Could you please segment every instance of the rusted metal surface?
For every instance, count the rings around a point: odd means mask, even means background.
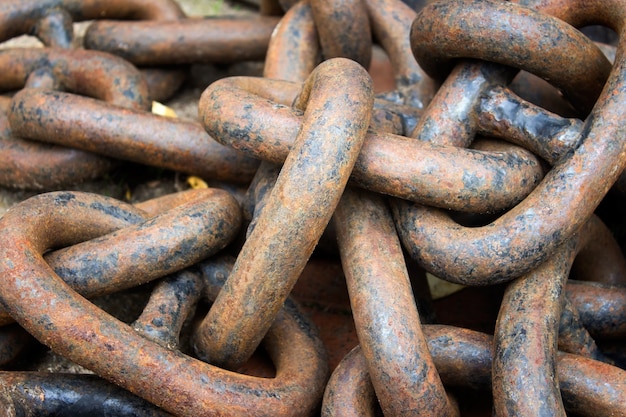
[[[256,225],[262,211],[269,199],[270,194],[274,187],[282,166],[263,161],[259,167],[248,189],[247,195],[248,209],[248,218],[250,222],[245,236],[249,237]]]
[[[620,398],[625,387],[624,370],[604,363],[564,353],[558,353],[556,363],[556,374],[560,383],[562,397],[567,411],[582,415],[624,415],[624,410]],[[424,330],[429,342],[430,351],[444,383],[452,385],[473,386],[483,387],[489,383],[491,369],[490,361],[494,354],[490,336],[465,329],[451,328],[444,326],[425,326]],[[458,372],[466,366],[468,369]]]
[[[165,20],[182,18],[184,14],[178,3],[170,0],[147,1],[143,0],[134,0],[128,1],[122,0],[104,1],[90,0],[86,1],[74,0],[10,0],[2,3],[0,10],[0,39],[5,40],[17,36],[33,32],[33,28],[37,28],[41,20],[54,19],[47,16],[58,16],[59,12],[68,14],[76,21],[96,19],[152,19]],[[59,39],[56,44],[62,44]]]
[[[494,336],[493,383],[494,408],[497,415],[544,415],[565,416],[556,376],[556,356],[557,338],[564,282],[567,277],[573,258],[576,242],[566,242],[550,259],[529,273],[515,280],[508,286],[503,299]]]
[[[149,66],[190,64],[195,63],[217,63],[226,64],[239,61],[263,59],[273,30],[280,18],[259,16],[250,18],[242,17],[225,18],[223,17],[183,19],[164,22],[156,21],[132,22],[96,21],[87,29],[84,42],[86,48],[104,51],[120,56],[136,65]]]
[[[280,79],[302,83],[319,63],[320,47],[317,29],[313,18],[312,9],[309,1],[300,1],[288,10],[273,33],[268,46],[264,69],[264,77]]]
[[[589,416],[599,416],[624,415],[622,403],[626,382],[624,370],[607,364],[575,355],[559,353],[556,366],[556,372],[562,385],[562,395],[568,412]],[[424,330],[435,365],[445,385],[478,389],[489,389],[491,382],[491,358],[494,353],[489,335],[465,329],[439,325],[425,325]],[[334,416],[376,415],[374,391],[369,378],[366,362],[360,346],[348,354],[332,375],[324,398],[323,415]]]
[[[219,144],[206,134],[198,123],[181,120],[173,120],[146,112],[108,104],[100,101],[67,93],[35,90],[23,90],[13,97],[9,118],[14,133],[22,137],[44,141],[154,166],[185,172],[210,179],[246,182],[252,178],[258,162]]]
[[[213,189],[199,189],[187,193],[194,194],[194,198],[180,205],[155,216],[142,216],[138,222],[135,217],[128,220],[132,225],[103,236],[46,254],[45,259],[55,271],[62,276],[65,281],[77,291],[86,296],[94,296],[139,285],[180,270],[218,252],[234,239],[239,229],[241,217],[238,205],[232,196],[223,190]],[[97,271],[92,270],[94,264],[99,266]]]
[[[623,73],[618,70],[623,64],[622,57],[617,57],[613,71],[591,113],[582,125],[575,142],[580,144],[549,171],[545,178],[524,201],[487,226],[471,229],[456,224],[443,213],[426,207],[399,202],[395,209],[403,241],[420,262],[437,275],[453,281],[476,285],[507,281],[538,265],[557,247],[573,234],[590,215],[623,170],[625,161],[621,156],[621,142],[614,139],[623,135],[621,125],[617,120],[620,113],[619,96],[623,82]],[[438,255],[444,253],[457,261],[450,264],[437,259]],[[622,28],[617,14],[610,24],[617,29]],[[554,207],[560,207],[559,215],[554,217]],[[419,26],[415,25],[412,35],[417,36]],[[494,7],[502,6],[486,2],[481,7],[490,4]],[[596,13],[601,14],[603,10],[598,5]],[[428,235],[423,233],[428,223]]]
[[[602,45],[586,37],[583,25],[607,25],[622,39],[626,7],[622,0],[417,1],[411,7],[397,0],[307,1],[269,0],[255,4],[261,14],[243,18],[188,19],[175,2],[70,0],[10,1],[0,4],[0,41],[25,33],[39,37],[45,48],[0,51],[1,112],[0,173],[17,187],[31,187],[10,158],[29,153],[34,140],[85,151],[105,169],[122,159],[115,170],[147,164],[172,177],[171,189],[220,186],[172,194],[132,206],[110,198],[67,191],[36,196],[12,208],[0,221],[0,324],[0,367],[20,368],[22,352],[35,340],[120,387],[116,392],[91,377],[70,379],[52,395],[48,384],[66,377],[4,372],[0,376],[0,409],[9,415],[109,411],[99,400],[108,391],[149,415],[371,415],[539,415],[626,416],[626,379],[623,349],[626,334],[623,212],[625,57],[620,47]],[[165,97],[181,85],[191,63],[210,62],[223,69],[233,61],[265,59],[262,77],[230,77],[209,84],[199,101],[199,123],[152,115],[146,109],[157,93]],[[150,283],[141,287],[145,301],[124,324],[85,299]],[[35,187],[58,186],[88,172],[79,163],[53,175],[36,171]],[[470,286],[443,300],[432,300],[426,281],[440,285],[434,276]],[[93,19],[84,45],[122,56],[79,49],[72,22]],[[43,153],[28,163],[45,167],[63,161]],[[95,394],[78,393],[76,385],[92,386]]]
[[[24,34],[35,34],[46,46],[69,49],[77,46],[74,35],[73,22],[77,22],[95,19],[115,19],[158,20],[163,21],[184,18],[185,14],[177,3],[172,0],[160,0],[152,2],[141,0],[135,0],[127,2],[118,0],[105,2],[94,0],[83,1],[77,0],[48,0],[40,1],[36,0],[20,1],[9,0],[0,5],[0,42]],[[151,98],[155,100],[164,100],[169,97],[179,88],[186,74],[177,69],[161,69],[156,71],[148,68],[145,72],[145,79],[148,84]]]
[[[591,242],[597,245],[599,236],[603,236],[606,230],[599,219],[593,216],[570,241],[565,242],[547,261],[529,273],[520,277],[509,284],[505,292],[494,334],[493,385],[494,407],[498,415],[565,415],[555,371],[557,342],[564,301],[564,288],[575,256]],[[620,249],[609,248],[603,264],[619,266],[624,257],[620,253],[618,262],[611,262],[611,256]],[[578,350],[587,349],[587,345],[578,347],[570,345],[568,350]]]
[[[229,279],[204,320],[196,341],[200,356],[214,362],[232,367],[248,359],[257,346],[301,272],[334,211],[362,145],[369,122],[373,103],[371,80],[362,68],[345,59],[333,59],[319,66],[307,80],[294,104],[294,111],[304,112],[304,123],[286,160],[272,192],[253,231],[245,242]],[[347,92],[339,98],[331,92],[340,88]],[[309,207],[306,212],[299,208],[303,205]],[[204,117],[205,126],[210,122]],[[265,276],[259,281],[256,276]],[[256,294],[253,300],[249,294]]]
[[[352,59],[368,69],[372,54],[372,38],[367,11],[362,0],[343,0],[339,1],[317,0],[311,0],[312,13],[317,29],[322,52],[324,59],[342,57]]]
[[[52,84],[65,90],[92,97],[120,106],[136,109],[148,109],[150,105],[147,87],[140,73],[129,63],[117,57],[95,51],[54,49],[50,48],[18,48],[0,51],[0,67],[3,73],[0,83],[2,90],[7,91],[22,89],[33,74],[37,75],[41,71],[52,79]]]
[[[111,169],[114,161],[86,152],[33,142],[19,138],[13,135],[7,115],[10,104],[10,97],[0,97],[0,184],[5,187],[23,189],[38,189],[47,190],[100,177]]]
[[[558,336],[558,350],[565,352],[570,353],[613,364],[613,361],[606,356],[602,352],[580,318],[579,310],[573,306],[566,294],[563,304],[561,314],[559,321]]]
[[[54,374],[27,372],[0,372],[0,395],[3,399],[3,415],[8,416],[80,416],[78,415],[133,417],[167,417],[172,415],[119,387],[103,380],[94,375],[60,374]]]
[[[432,98],[437,87],[435,81],[425,73],[421,67],[411,56],[409,52],[411,48],[409,36],[411,25],[416,16],[415,11],[404,3],[400,1],[390,0],[371,1],[365,0],[365,4],[368,11],[374,38],[382,46],[389,58],[396,83],[396,89],[381,96],[383,98],[392,102],[405,104],[420,109],[426,106]]]
[[[150,91],[150,98],[158,102],[161,102],[169,99],[176,93],[186,80],[188,72],[188,68],[172,68],[146,67],[141,69],[141,71]]]
[[[420,320],[411,289],[407,269],[391,215],[381,196],[347,189],[344,193],[335,213],[338,240],[359,341],[366,360],[370,376],[383,412],[387,415],[416,415],[449,416],[455,415],[429,353],[420,324]]]
[[[61,89],[97,98],[116,105],[134,109],[145,109],[150,105],[147,87],[141,75],[132,65],[116,57],[97,52],[41,48],[43,49],[10,49],[0,51],[0,66],[3,75],[0,80],[0,88],[5,91],[20,89],[25,86]],[[78,150],[47,145],[24,140],[11,128],[5,114],[11,113],[3,97],[3,132],[0,144],[2,163],[1,184],[12,188],[47,189],[63,186],[71,182],[78,182],[99,177],[110,170],[113,164],[111,160]]]
[[[184,17],[183,11],[175,1],[167,0],[148,1],[142,0],[116,0],[104,2],[93,0],[84,1],[80,0],[8,0],[1,5],[0,12],[0,37],[3,41],[23,34],[38,33],[41,29],[46,29],[56,26],[52,22],[56,21],[62,23],[62,28],[72,33],[67,25],[69,18],[78,21],[107,18],[108,19],[169,20]],[[68,35],[59,30],[60,39],[52,36],[44,36],[42,40],[49,39],[57,46],[69,47],[63,43]],[[44,33],[55,34],[49,30],[44,30]]]
[[[368,417],[373,417],[377,415],[379,410],[373,385],[367,371],[367,362],[359,347],[357,347],[344,357],[340,363],[335,369],[326,387],[321,414],[324,417],[338,416],[349,417],[355,417],[359,416]]]
[[[607,284],[575,281],[569,281],[567,288],[567,295],[579,312],[580,318],[584,325],[594,337],[602,339],[611,338],[624,338],[626,335],[626,325],[625,321],[626,315],[626,289],[621,286],[612,286]]]
[[[181,415],[199,415],[216,411],[224,415],[240,415],[244,412],[254,415],[307,415],[317,402],[314,392],[320,393],[325,376],[324,355],[313,331],[293,308],[277,317],[266,337],[266,349],[276,365],[276,377],[270,380],[240,376],[166,349],[140,336],[128,326],[114,319],[70,289],[48,266],[41,254],[50,248],[74,243],[79,232],[81,237],[99,235],[102,231],[94,218],[101,210],[101,206],[77,194],[60,193],[48,195],[56,209],[43,211],[38,208],[35,199],[24,202],[6,214],[0,221],[3,238],[14,242],[13,246],[3,248],[2,274],[9,279],[0,296],[14,318],[33,335],[58,352],[170,412]],[[32,289],[26,294],[20,290],[26,284]],[[15,217],[30,220],[26,222],[15,222]],[[105,358],[101,356],[102,348],[108,352]],[[280,343],[281,340],[290,340],[289,344]]]
[[[355,184],[371,190],[429,204],[442,205],[449,209],[491,211],[503,208],[520,200],[538,184],[543,174],[542,168],[534,155],[520,148],[508,148],[507,152],[469,150],[452,147],[444,147],[420,142],[401,136],[380,132],[370,131],[366,136],[365,142],[354,167],[351,179]],[[276,163],[282,163],[286,157],[302,122],[302,116],[292,109],[268,101],[266,91],[294,91],[294,84],[275,80],[257,80],[233,77],[215,82],[206,90],[201,99],[199,113],[203,124],[211,136],[222,143],[251,156]],[[455,160],[455,166],[451,167],[446,163],[450,160]],[[469,180],[471,187],[464,186]]]
[[[191,314],[202,295],[203,282],[199,274],[189,271],[181,271],[161,281],[152,292],[149,300],[140,317],[131,324],[133,328],[145,337],[171,350],[180,348],[179,336],[184,322]]]
[[[626,414],[623,404],[625,381],[624,370],[613,366],[579,356],[559,353],[557,371],[565,408],[572,413],[594,416],[609,415],[616,415],[620,416]]]
[[[416,12],[400,1],[390,0],[380,1],[348,2],[343,3],[344,9],[353,11],[348,23],[343,17],[344,26],[339,33],[337,21],[321,23],[322,17],[328,15],[328,7],[319,2],[313,6],[309,1],[301,1],[289,7],[284,17],[272,36],[265,63],[265,77],[301,82],[306,78],[323,57],[321,42],[328,48],[336,48],[324,58],[339,56],[354,59],[366,68],[372,69],[372,46],[370,38],[374,38],[389,56],[395,87],[379,96],[390,104],[405,104],[412,107],[412,116],[407,124],[414,127],[415,112],[425,106],[431,99],[436,87],[432,79],[426,75],[410,53],[409,31]],[[355,27],[352,22],[362,20],[367,28],[359,28],[356,34],[346,28]],[[339,13],[338,4],[333,3],[333,10]],[[358,42],[358,46],[349,45],[349,40]],[[313,8],[317,9],[318,17],[314,17]]]
[[[184,193],[193,197],[183,196],[180,200],[182,204],[156,216],[148,216],[129,205],[112,199],[104,200],[92,196],[91,206],[99,209],[97,223],[102,227],[108,227],[106,234],[93,238],[77,235],[77,244],[45,254],[46,263],[71,287],[85,297],[92,297],[122,290],[146,283],[192,265],[222,249],[235,238],[241,220],[239,208],[235,200],[224,190],[203,189]],[[51,210],[57,200],[67,199],[71,201],[78,197],[74,192],[37,197],[41,211]],[[0,321],[5,323],[11,319],[5,311],[0,311]],[[90,195],[81,197],[89,202]],[[121,221],[125,227],[119,230]]]
[[[585,116],[595,103],[610,71],[610,64],[602,52],[584,35],[558,18],[509,2],[488,1],[482,2],[468,0],[459,2],[440,2],[424,7],[413,23],[411,34],[411,44],[415,57],[424,70],[433,77],[444,78],[450,71],[455,58],[478,59],[523,69],[549,80],[560,89]],[[526,52],[541,50],[541,54],[532,55]],[[472,22],[474,25],[466,24],[460,28],[460,22]]]

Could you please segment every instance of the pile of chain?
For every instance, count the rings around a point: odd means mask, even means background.
[[[622,40],[626,29],[626,0],[447,0],[407,4],[397,0],[263,0],[253,16],[189,18],[173,0],[4,0],[0,5],[0,42],[25,34],[37,36],[44,47],[0,49],[0,186],[36,190],[36,195],[13,206],[0,220],[0,415],[233,416],[472,416],[471,397],[481,398],[482,409],[499,416],[626,416],[626,262],[613,230],[596,213],[609,197],[621,204],[626,187],[626,58],[623,48],[583,34],[582,28],[600,24],[599,33]],[[132,204],[96,193],[54,190],[109,175],[122,161],[192,175],[212,184]],[[208,84],[199,101],[197,123],[150,113],[153,101],[167,102],[185,82],[191,64],[224,64],[264,60],[263,76],[230,76]],[[481,307],[464,303],[435,311],[426,275],[468,287],[496,309],[493,321],[480,329],[452,324],[469,322]],[[94,374],[55,374],[18,369],[34,340]],[[130,322],[121,321],[88,300],[136,287],[150,291],[140,314]],[[83,37],[73,36],[74,22],[91,21]]]

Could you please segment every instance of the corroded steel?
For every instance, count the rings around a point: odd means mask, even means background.
[[[593,416],[603,416],[624,415],[623,399],[626,394],[626,372],[614,366],[575,355],[559,353],[557,357],[556,372],[561,383],[561,393],[567,410],[578,415]],[[475,389],[489,389],[491,384],[491,359],[494,354],[490,336],[472,330],[439,325],[425,325],[424,330],[435,365],[444,383],[448,386],[465,387]],[[376,415],[376,409],[371,408],[375,403],[373,386],[367,386],[369,377],[361,349],[357,346],[336,369],[331,378],[327,387],[322,408],[325,416],[339,416]]]
[[[270,78],[276,78],[301,83],[307,78],[319,62],[320,56],[320,48],[317,28],[312,13],[312,9],[309,1],[300,1],[288,10],[273,33],[268,46],[263,75]]]
[[[147,86],[140,73],[132,65],[117,57],[95,51],[69,50],[46,48],[24,49],[8,49],[0,51],[0,68],[2,72],[0,79],[0,89],[4,91],[18,90],[24,87],[53,88],[90,96],[116,105],[138,110],[148,108],[150,104]],[[0,184],[13,188],[46,189],[64,186],[71,182],[79,182],[99,177],[111,169],[113,165],[110,159],[97,156],[91,153],[23,140],[10,126],[6,115],[10,112],[6,97],[2,99],[2,140],[0,140],[0,157],[2,161]]]
[[[381,196],[347,188],[335,212],[335,225],[353,313],[360,344],[367,362],[369,373],[382,409],[386,415],[397,415],[450,416],[455,415],[454,408],[449,402],[442,384],[431,358],[422,330],[399,240],[389,210]]]
[[[333,372],[325,390],[321,414],[324,417],[338,416],[347,417],[375,417],[379,409],[373,385],[367,371],[367,363],[361,350],[358,346],[345,356]]]
[[[23,90],[13,97],[9,119],[14,133],[22,137],[53,143],[154,166],[181,171],[210,179],[246,182],[252,178],[258,162],[218,143],[210,137],[198,123],[155,115],[148,112],[120,107],[89,98],[67,93],[36,90]]]
[[[199,274],[186,270],[174,274],[159,282],[151,293],[150,298],[141,315],[131,324],[132,328],[147,338],[169,349],[179,349],[179,335],[185,320],[190,316],[202,295],[203,283]]]
[[[175,1],[169,0],[147,1],[143,0],[114,0],[105,2],[94,0],[6,0],[0,8],[0,40],[3,41],[24,34],[29,34],[34,32],[39,35],[42,29],[52,28],[54,21],[62,23],[62,28],[68,30],[70,36],[72,35],[71,26],[67,27],[67,20],[79,21],[97,19],[136,19],[165,20],[176,19],[184,17],[183,11]],[[55,33],[44,29],[44,33],[50,33],[50,36],[42,36],[43,40],[50,39],[50,46],[68,47],[67,42],[68,33],[60,30],[56,32],[59,37],[54,37]]]
[[[411,34],[411,47],[418,62],[430,76],[445,79],[456,59],[480,59],[526,70],[548,80],[560,89],[585,116],[595,103],[610,71],[610,64],[602,52],[583,34],[561,20],[541,12],[509,2],[467,0],[458,2],[437,2],[422,9],[413,23]],[[533,55],[527,51],[542,51]],[[461,28],[460,22],[466,22]]]
[[[474,228],[463,227],[450,219],[446,214],[431,208],[400,202],[393,207],[402,239],[416,259],[430,271],[451,281],[474,285],[481,285],[507,281],[535,267],[543,261],[562,243],[574,234],[593,212],[626,165],[626,160],[621,156],[625,145],[620,139],[624,133],[623,124],[619,121],[623,112],[620,95],[623,91],[624,73],[619,69],[625,64],[624,57],[618,54],[611,74],[591,113],[582,124],[574,143],[580,144],[565,155],[547,174],[544,179],[523,202],[486,226]],[[622,28],[621,15],[616,13],[605,23],[619,32]],[[595,3],[593,7],[585,6],[590,15],[603,16],[604,7]],[[488,6],[496,8],[502,3],[479,2],[483,11]],[[463,2],[457,7],[472,6],[473,2]],[[416,36],[419,26],[415,25],[412,35]],[[441,255],[456,262],[446,262]]]
[[[371,37],[381,45],[391,61],[391,68],[396,88],[379,96],[390,103],[405,104],[412,107],[412,114],[407,124],[413,127],[415,122],[415,111],[425,106],[430,100],[436,88],[434,81],[424,73],[411,54],[409,34],[412,23],[416,15],[415,11],[399,0],[370,0],[359,2],[345,2],[341,11],[352,10],[351,22],[345,24],[342,31],[337,30],[337,21],[345,22],[345,15],[331,23],[321,17],[328,15],[329,8],[321,2],[314,4],[308,1],[300,1],[290,7],[273,35],[268,49],[264,76],[268,77],[300,82],[308,75],[324,56],[321,43],[335,51],[324,53],[354,59],[366,68],[371,68]],[[367,28],[359,28],[357,33],[348,33],[347,27],[352,27],[352,20],[361,20],[367,24]],[[348,39],[358,42],[358,46],[350,45]],[[317,9],[318,17],[314,17],[313,8]],[[280,77],[272,77],[266,74],[280,74]],[[333,4],[333,12],[339,5]]]
[[[558,349],[561,351],[574,354],[608,363],[614,364],[599,348],[581,319],[578,309],[574,306],[566,295],[564,299],[561,315],[559,320],[558,337]]]
[[[570,281],[567,286],[566,291],[574,307],[578,310],[581,320],[589,331],[591,335],[599,339],[620,339],[626,337],[626,289],[622,286],[614,286],[607,284],[576,281]]]
[[[565,299],[564,288],[575,256],[589,246],[596,246],[606,233],[606,228],[596,216],[592,216],[573,238],[561,245],[549,259],[538,267],[510,283],[505,292],[494,333],[493,386],[494,407],[497,415],[538,415],[545,414],[566,416],[559,393],[559,387],[555,372],[557,342],[559,326]],[[617,247],[607,248],[602,259],[606,269],[623,273],[623,256]],[[617,252],[619,258],[615,261]]]
[[[154,417],[171,417],[173,415],[117,386],[103,380],[94,375],[23,372],[0,372],[0,393],[3,415],[14,416],[55,416],[62,417],[85,416]]]
[[[258,16],[249,18],[239,17],[190,18],[164,22],[158,21],[130,22],[108,21],[97,21],[91,24],[86,33],[84,41],[86,48],[108,52],[121,57],[137,65],[150,66],[175,65],[199,63],[216,63],[225,64],[239,61],[262,60],[265,56],[270,37],[279,19],[275,17]]]
[[[50,79],[49,83],[64,90],[93,97],[120,106],[136,109],[148,109],[151,105],[146,84],[141,75],[132,65],[120,58],[96,51],[54,49],[50,48],[18,48],[0,50],[0,68],[2,72],[0,79],[0,88],[4,91],[21,89],[27,84],[27,80],[34,75],[38,76],[45,75]]]
[[[93,297],[122,290],[146,283],[192,265],[222,249],[233,240],[239,228],[241,219],[238,205],[231,195],[224,191],[215,189],[201,189],[186,192],[176,199],[181,204],[154,216],[149,216],[128,204],[112,199],[103,199],[93,195],[90,205],[98,210],[98,223],[104,232],[96,238],[77,234],[78,243],[46,254],[45,259],[52,269],[71,287],[85,297]],[[80,195],[68,192],[63,194],[56,193],[33,197],[32,206],[39,204],[41,211],[52,210],[55,201],[66,199],[70,201]],[[11,318],[0,308],[0,323],[6,323]],[[89,202],[89,195],[81,197]]]
[[[363,0],[342,0],[338,1],[324,0],[310,0],[312,13],[317,28],[323,59],[342,57],[352,59],[368,69],[372,56],[372,36],[367,11]]]
[[[272,192],[253,231],[243,246],[231,275],[203,322],[196,339],[196,346],[201,356],[212,362],[233,366],[247,360],[257,346],[301,272],[329,221],[343,191],[362,145],[369,122],[373,104],[371,80],[363,68],[349,60],[337,58],[319,65],[307,80],[294,104],[294,111],[304,112],[304,123],[286,160]],[[212,122],[204,118],[205,126]],[[341,95],[333,94],[337,91],[343,91]]]
[[[100,196],[101,204],[94,204],[94,197],[65,193],[47,194],[53,205],[53,210],[40,210],[36,199],[28,200],[15,207],[0,220],[2,239],[14,243],[1,249],[1,275],[6,278],[0,297],[12,316],[39,340],[72,360],[174,414],[193,416],[214,413],[225,415],[307,415],[316,405],[326,377],[325,355],[314,331],[293,307],[278,315],[267,334],[265,347],[276,366],[276,377],[269,379],[239,375],[204,363],[175,351],[171,351],[142,337],[127,325],[113,318],[70,289],[50,268],[41,255],[50,248],[75,243],[77,236],[98,236],[103,232],[96,218],[108,201]],[[25,284],[32,289],[27,294],[22,291]]]
[[[391,102],[404,104],[419,109],[427,106],[437,88],[436,82],[424,72],[420,65],[410,56],[410,33],[411,25],[416,16],[415,11],[404,3],[396,0],[364,0],[369,15],[374,39],[382,46],[389,58],[396,84],[396,89],[381,96]]]
[[[125,1],[121,0],[107,1],[90,0],[86,1],[74,0],[26,0],[9,0],[0,4],[0,42],[24,34],[34,34],[47,46],[66,49],[78,46],[75,41],[73,30],[73,22],[97,19],[114,19],[155,20],[164,21],[184,18],[185,14],[177,3],[173,0],[161,0],[149,2],[144,0],[137,0]],[[178,69],[165,69],[147,68],[142,71],[149,88],[151,98],[155,100],[164,100],[169,97],[180,87],[185,77],[185,71]]]
[[[27,189],[40,189],[45,190],[62,187],[71,183],[78,183],[86,180],[98,178],[110,171],[115,162],[91,153],[69,149],[53,145],[46,145],[22,139],[13,135],[7,116],[11,99],[7,97],[0,97],[0,184],[6,188]]]
[[[509,284],[505,293],[494,333],[493,384],[494,408],[497,415],[551,415],[564,417],[565,413],[559,391],[555,362],[556,358],[557,336],[563,296],[563,286],[574,258],[577,240],[572,240],[565,243],[545,262],[527,274],[520,277]]]
[[[369,131],[353,170],[351,179],[355,184],[371,190],[429,204],[463,211],[467,210],[492,211],[504,208],[520,200],[536,186],[542,178],[543,170],[537,158],[526,150],[517,147],[483,151],[433,145],[408,138],[383,132]],[[251,156],[276,163],[283,163],[302,123],[302,114],[288,107],[270,101],[278,92],[285,91],[292,98],[297,85],[286,81],[234,77],[217,81],[209,86],[201,98],[199,110],[201,121],[211,136],[222,143]],[[455,160],[455,167],[448,164],[449,160]]]
[[[31,187],[10,158],[29,153],[35,140],[68,146],[86,162],[29,180],[39,188],[97,176],[82,166],[93,158],[105,169],[121,159],[197,175],[225,190],[202,189],[172,194],[133,206],[100,196],[69,192],[44,194],[18,204],[0,219],[0,324],[19,322],[0,327],[0,365],[19,366],[20,353],[35,339],[155,406],[89,378],[69,377],[56,395],[37,374],[0,373],[0,414],[114,412],[99,404],[102,392],[130,401],[148,415],[314,415],[464,415],[468,394],[480,390],[487,415],[626,415],[623,341],[626,336],[626,262],[613,233],[623,246],[623,231],[604,226],[595,216],[615,207],[598,206],[609,190],[626,188],[623,116],[626,66],[623,46],[603,46],[585,25],[607,25],[623,40],[626,5],[623,0],[469,0],[412,1],[413,7],[396,0],[257,0],[261,17],[190,19],[173,1],[9,0],[0,4],[0,42],[24,33],[38,37],[46,48],[0,51],[0,87],[9,94],[0,103],[0,173],[15,187]],[[199,101],[200,124],[153,115],[146,111],[155,94],[170,94],[181,82],[191,62],[225,63],[265,57],[264,77],[232,77],[210,84]],[[85,299],[157,280],[142,312],[122,324]],[[449,281],[490,288],[468,288],[441,302],[430,300],[426,271]],[[72,23],[92,19],[84,45],[113,52],[144,69],[102,52],[78,50]],[[458,306],[464,317],[451,317],[450,306],[470,294],[489,294],[488,306]],[[28,162],[43,168],[64,162],[48,151]],[[467,327],[431,326],[438,314],[442,323],[459,320]],[[471,331],[474,320],[494,337]],[[605,203],[620,206],[623,195],[609,196]],[[66,398],[61,411],[50,395]],[[75,387],[91,388],[98,393],[85,396]]]

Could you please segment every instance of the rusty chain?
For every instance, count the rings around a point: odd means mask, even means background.
[[[470,413],[473,393],[482,393],[481,416],[626,415],[626,264],[621,233],[608,227],[600,206],[611,199],[620,211],[626,177],[624,110],[626,1],[620,0],[451,0],[404,2],[397,0],[262,0],[248,17],[188,18],[176,1],[12,0],[0,4],[0,42],[25,34],[40,38],[43,48],[0,48],[0,184],[5,187],[60,191],[36,195],[12,207],[0,220],[0,367],[0,406],[8,416],[93,413],[121,415],[396,416],[455,416]],[[205,188],[170,194],[133,205],[97,194],[62,190],[67,185],[108,175],[121,161],[197,176],[224,189]],[[148,112],[152,100],[168,101],[187,79],[190,65],[213,63],[223,66],[250,60],[264,62],[262,76],[225,77],[202,87],[197,121],[168,118]],[[37,341],[98,376],[30,373],[13,368]],[[457,302],[455,317],[444,299],[432,301],[427,281],[434,277],[470,287],[446,299],[489,292],[487,325],[475,324],[480,312]],[[146,296],[136,317],[122,321],[96,305],[99,297],[142,287]],[[617,33],[617,47],[594,42],[581,28],[599,24]],[[74,35],[74,22],[91,20],[83,38]]]

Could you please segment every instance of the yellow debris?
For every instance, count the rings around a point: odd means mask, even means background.
[[[152,113],[158,115],[168,117],[177,118],[177,116],[176,112],[172,109],[156,101],[152,101]]]
[[[193,189],[208,188],[208,184],[205,181],[198,177],[194,176],[189,176],[187,179],[187,184]]]

